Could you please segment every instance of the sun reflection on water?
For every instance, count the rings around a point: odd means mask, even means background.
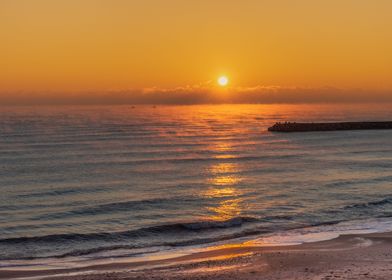
[[[209,183],[216,186],[231,186],[236,184],[240,182],[241,178],[237,175],[239,169],[237,164],[231,163],[219,163],[214,165],[213,165],[209,168],[209,172],[212,176],[213,177],[209,178]]]
[[[216,143],[211,147],[213,152],[217,153],[214,156],[214,158],[219,159],[230,159],[237,158],[237,156],[232,153],[229,152],[233,150],[232,144],[229,142],[220,142]],[[214,166],[211,167],[214,168]]]
[[[209,218],[213,220],[227,220],[235,217],[240,216],[240,215],[242,211],[240,203],[241,203],[241,199],[229,199],[223,201],[216,206],[206,208],[214,214],[210,217]]]
[[[239,182],[241,180],[236,176],[232,176],[228,175],[230,176],[218,176],[214,178],[213,177],[210,181],[213,185],[222,186],[233,185]]]
[[[219,164],[212,165],[210,169],[208,170],[213,174],[219,174],[223,173],[234,172],[238,171],[238,164],[230,163],[217,163]]]
[[[229,143],[223,142],[219,142],[217,143],[216,143],[214,147],[214,151],[218,152],[222,152],[229,151],[232,149],[232,145]]]
[[[219,197],[217,198],[224,197],[228,197],[238,195],[236,194],[237,190],[237,189],[230,187],[227,187],[223,188],[211,188],[204,192],[204,196],[211,197]]]
[[[219,199],[216,205],[207,207],[206,208],[211,214],[207,219],[216,220],[227,220],[241,215],[242,209],[242,200],[241,195],[242,193],[238,186],[242,179],[239,175],[240,167],[237,163],[227,162],[218,162],[208,167],[207,171],[209,175],[207,179],[208,183],[211,186],[202,194],[207,197]],[[214,147],[214,151],[219,152],[223,152],[227,153],[214,156],[216,158],[223,159],[236,157],[228,152],[233,148],[229,143],[217,143]]]

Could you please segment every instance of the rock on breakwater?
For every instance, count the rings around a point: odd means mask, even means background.
[[[316,123],[307,123],[287,122],[281,123],[279,122],[268,128],[269,131],[278,132],[299,132],[322,131],[350,130],[360,130],[383,129],[392,129],[392,121],[381,121],[379,122],[338,122]]]

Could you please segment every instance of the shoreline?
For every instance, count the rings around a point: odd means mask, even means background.
[[[0,270],[0,279],[49,279],[72,280],[131,279],[222,279],[259,279],[262,274],[264,279],[386,279],[392,278],[392,231],[383,233],[353,234],[342,235],[334,239],[297,245],[277,246],[259,246],[249,243],[222,246],[218,248],[168,259],[144,261],[131,263],[127,262],[87,266],[82,268],[50,270]]]

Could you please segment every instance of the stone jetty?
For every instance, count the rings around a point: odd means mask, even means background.
[[[279,122],[268,128],[269,131],[276,132],[300,132],[323,131],[327,131],[350,130],[362,130],[385,129],[392,129],[392,121],[381,121],[377,122],[336,122],[314,123],[287,122]]]

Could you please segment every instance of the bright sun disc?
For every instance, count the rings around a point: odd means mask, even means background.
[[[225,86],[227,85],[229,81],[227,77],[226,76],[222,76],[218,78],[218,84],[221,86]]]

